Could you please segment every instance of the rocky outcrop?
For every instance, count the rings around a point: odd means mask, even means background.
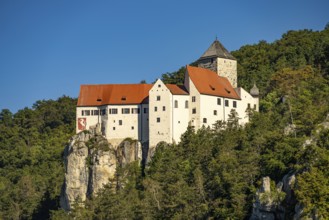
[[[284,211],[283,207],[280,206],[280,202],[284,199],[285,195],[285,194],[282,190],[283,185],[281,181],[274,189],[271,190],[271,181],[269,177],[264,177],[262,180],[262,186],[257,190],[254,204],[253,205],[253,211],[252,215],[250,219],[253,220],[258,220],[263,219],[265,220],[284,219]]]
[[[117,146],[113,146],[102,136],[95,130],[85,131],[73,136],[69,143],[66,147],[64,152],[65,174],[65,178],[61,195],[61,207],[65,210],[69,210],[72,208],[72,204],[82,202],[92,195],[95,195],[104,185],[108,184],[110,179],[115,179],[116,166],[124,166],[133,161],[141,161],[142,157],[142,150],[139,141],[127,140]]]

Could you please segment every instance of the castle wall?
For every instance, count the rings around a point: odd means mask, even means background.
[[[172,95],[170,91],[161,80],[157,80],[156,82],[149,92],[149,144],[150,148],[155,147],[159,142],[164,141],[168,143],[172,143],[173,136],[172,135],[172,117],[173,112],[172,110],[173,100]]]
[[[174,105],[172,105],[173,117],[172,123],[173,125],[173,132],[172,130],[173,136],[172,134],[174,142],[179,144],[181,136],[186,130],[188,126],[189,120],[189,107],[190,103],[188,95],[173,95],[173,101]],[[175,100],[178,104],[176,109],[175,107]]]

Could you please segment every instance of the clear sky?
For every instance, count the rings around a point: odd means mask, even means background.
[[[261,40],[272,42],[278,39],[289,30],[311,29],[315,31],[323,30],[329,19],[329,0],[234,0],[230,1],[212,0],[127,0],[123,1],[101,0],[0,0],[0,110],[6,108],[14,112],[25,107],[31,107],[37,100],[48,99],[56,99],[63,95],[78,97],[80,84],[140,83],[141,79],[151,83],[164,73],[173,71],[198,59],[214,40],[216,36],[229,51],[236,50],[244,45],[257,43]]]

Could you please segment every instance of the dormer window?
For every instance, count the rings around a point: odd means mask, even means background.
[[[126,101],[126,96],[122,96],[121,100],[124,101]]]
[[[97,102],[101,102],[103,100],[99,98],[98,97]]]
[[[214,91],[215,89],[216,88],[211,85],[209,85],[212,90]]]
[[[225,91],[230,94],[231,92],[231,91],[225,88]]]

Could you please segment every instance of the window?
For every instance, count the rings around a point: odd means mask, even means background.
[[[217,110],[214,110],[213,114],[216,115],[217,115]]]
[[[94,110],[94,115],[99,115],[99,110]]]
[[[186,99],[185,104],[185,108],[188,108],[188,101]]]
[[[115,126],[114,128],[113,126],[113,130],[116,130]]]
[[[144,108],[143,110],[144,114],[148,113],[148,108]]]
[[[233,107],[236,108],[237,106],[237,102],[235,101],[233,101]]]
[[[225,100],[225,106],[228,107],[229,107],[229,101],[227,100]]]
[[[157,123],[160,123],[160,117],[157,118]]]
[[[106,113],[106,109],[102,109],[101,111],[101,115],[105,115]]]
[[[174,102],[174,107],[177,108],[178,108],[178,101],[176,99]]]
[[[256,104],[254,104],[254,109],[256,109]]]
[[[203,123],[207,123],[207,118],[203,118]]]
[[[162,109],[163,109],[164,112],[166,109],[166,107],[164,105]]]
[[[132,114],[139,114],[140,113],[140,109],[138,108],[132,108],[131,110]]]
[[[84,113],[84,115],[89,116],[90,114],[90,110],[85,110]]]
[[[158,88],[162,87],[161,86],[161,84],[158,84]]]
[[[217,98],[217,105],[221,105],[221,98]]]
[[[196,108],[193,108],[192,110],[192,114],[196,114]]]
[[[157,101],[160,101],[161,99],[160,95],[159,97],[158,95],[156,98]]]
[[[131,130],[134,130],[134,126],[133,127],[132,125]]]
[[[130,108],[122,108],[122,114],[130,114]]]
[[[248,107],[246,108],[250,109],[251,107],[250,103],[248,103]]]
[[[192,102],[196,102],[196,97],[194,96],[192,96]]]
[[[154,107],[154,111],[157,112],[157,107]]]
[[[120,121],[119,119],[119,125],[122,125],[123,124],[121,119]]]
[[[82,110],[81,113],[82,116],[84,116],[84,110]]]
[[[109,110],[109,114],[117,114],[118,113],[118,109],[116,108],[110,108]]]

